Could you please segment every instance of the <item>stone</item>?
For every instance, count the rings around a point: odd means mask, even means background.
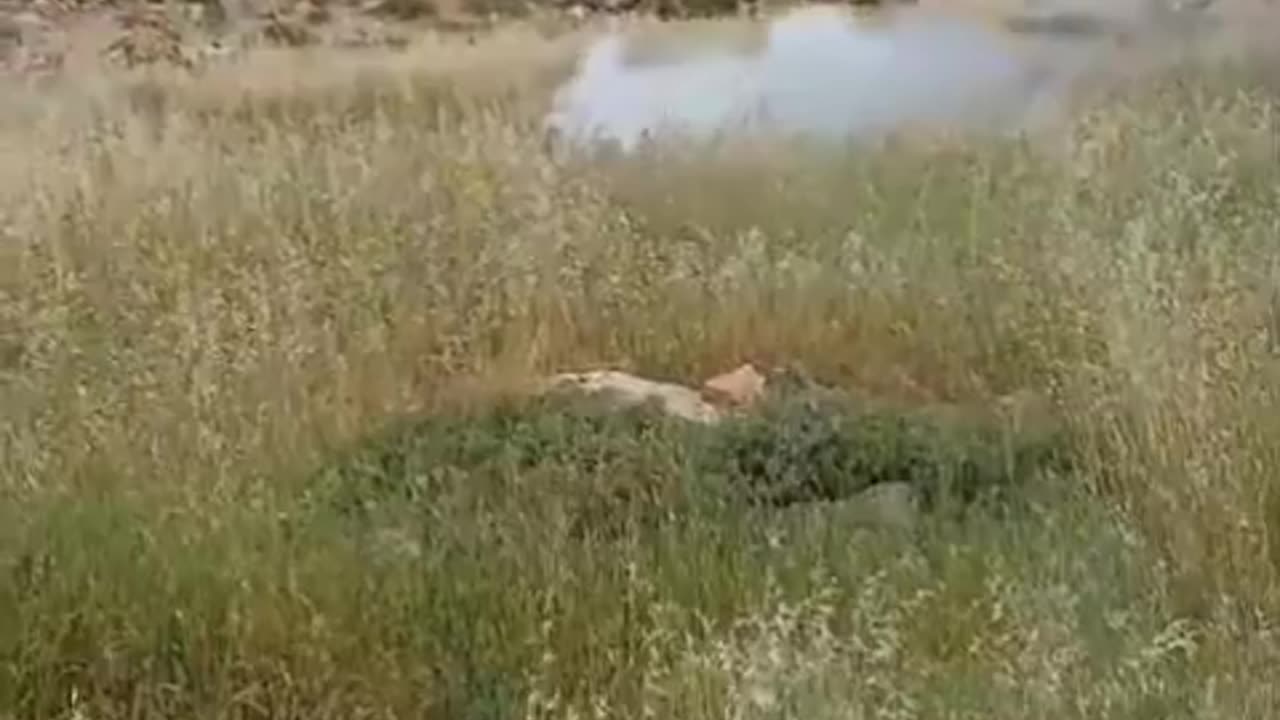
[[[916,488],[907,482],[892,481],[873,485],[852,496],[838,500],[807,502],[790,506],[782,511],[785,525],[797,531],[822,533],[834,528],[895,533],[909,533],[918,527],[921,514],[920,495]]]
[[[874,485],[845,502],[852,520],[873,526],[907,530],[914,528],[918,521],[919,511],[919,497],[915,488],[906,482],[887,482]]]
[[[705,400],[696,390],[679,384],[652,380],[616,370],[599,370],[579,373],[563,373],[550,378],[547,390],[551,392],[574,392],[606,402],[608,409],[619,411],[652,403],[669,416],[701,424],[713,424],[723,419],[720,410]]]
[[[811,526],[816,523],[833,524],[844,527],[886,531],[911,531],[918,525],[920,513],[920,499],[917,489],[907,482],[892,481],[873,485],[850,497],[838,500],[804,504],[795,507]]]
[[[430,0],[375,0],[363,5],[362,10],[367,15],[390,18],[402,21],[408,21],[431,17],[440,16],[440,8],[437,3]]]
[[[101,51],[104,56],[131,68],[148,65],[163,64],[190,68],[191,62],[185,51],[185,39],[179,30],[161,10],[135,8],[124,14],[119,21],[124,31]]]
[[[766,379],[752,364],[745,364],[729,372],[715,376],[704,382],[702,389],[703,398],[718,406],[740,409],[752,406],[763,397],[766,386]]]

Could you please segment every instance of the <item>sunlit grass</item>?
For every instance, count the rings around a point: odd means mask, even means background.
[[[1275,87],[1264,73],[1191,67],[1080,117],[1069,145],[970,140],[838,150],[772,143],[670,148],[637,158],[556,161],[547,154],[539,122],[566,47],[524,35],[489,46],[430,48],[395,56],[266,55],[198,77],[100,78],[0,114],[0,703],[0,717],[636,717],[1267,718],[1275,716],[1277,573],[1280,563],[1275,340],[1280,194]],[[840,506],[763,507],[717,494],[723,457],[681,428],[643,422],[585,430],[550,412],[503,426],[488,415],[543,373],[603,364],[690,382],[744,362],[796,365],[868,407],[951,418],[964,429],[1021,395],[1039,396],[1072,461],[1047,472],[1025,473],[1010,504],[928,517],[915,534],[883,535],[841,522]],[[747,429],[738,441],[767,453],[846,446],[835,431],[794,445],[783,421]],[[403,429],[378,472],[353,486],[333,485],[337,467]]]

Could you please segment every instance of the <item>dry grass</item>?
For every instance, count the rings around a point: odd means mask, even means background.
[[[514,35],[507,45],[413,51],[399,57],[270,55],[200,77],[82,78],[52,95],[12,95],[0,119],[0,717],[53,717],[1272,718],[1278,713],[1280,524],[1275,289],[1280,279],[1276,86],[1248,67],[1190,69],[1083,117],[1065,154],[1007,142],[888,147],[869,155],[800,147],[678,149],[645,157],[559,164],[545,156],[538,120],[564,48]],[[916,539],[878,538],[833,523],[793,524],[785,516],[725,506],[608,540],[584,541],[565,530],[565,510],[596,476],[587,464],[504,465],[490,482],[449,481],[399,516],[417,540],[390,551],[317,500],[311,470],[403,414],[480,404],[544,371],[606,363],[664,376],[697,377],[745,359],[801,362],[828,382],[908,402],[981,402],[1026,387],[1049,396],[1078,438],[1076,474],[1029,483],[1025,509],[931,524]],[[612,481],[680,473],[665,445],[639,445],[608,466]]]

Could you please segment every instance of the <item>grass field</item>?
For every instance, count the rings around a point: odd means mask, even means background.
[[[754,142],[556,163],[546,155],[538,121],[567,46],[512,33],[475,47],[443,47],[391,58],[334,51],[260,56],[198,77],[89,78],[44,95],[11,93],[0,122],[0,718],[1090,718],[1275,718],[1280,711],[1280,486],[1277,283],[1280,279],[1280,83],[1263,65],[1192,66],[1100,102],[1073,125],[1070,142],[901,141],[870,152]],[[842,523],[835,506],[770,507],[732,493],[734,447],[784,455],[792,474],[853,478],[869,462],[915,478],[1000,448],[939,445],[918,428],[941,407],[967,422],[1013,393],[1035,393],[1052,408],[1055,452],[1069,461],[1032,470],[993,461],[989,475],[1014,488],[1002,501],[928,515],[915,533],[878,533]],[[520,400],[517,391],[547,372],[607,365],[691,382],[746,361],[802,366],[820,382],[905,418],[846,436],[819,422],[762,421],[706,433],[642,416],[603,421]],[[835,464],[807,466],[816,446]]]

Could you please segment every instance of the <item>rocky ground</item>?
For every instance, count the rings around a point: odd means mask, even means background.
[[[0,69],[20,75],[49,75],[74,64],[104,59],[126,67],[157,64],[191,67],[251,46],[299,46],[321,44],[354,47],[403,45],[412,34],[428,27],[436,29],[473,30],[488,24],[497,15],[526,10],[513,2],[507,7],[482,2],[463,7],[463,3],[431,0],[374,0],[362,3],[309,0],[266,3],[253,0],[196,0],[173,2],[38,0],[34,2],[11,1],[0,6]]]
[[[759,0],[394,0],[173,0],[169,2],[138,0],[6,0],[0,4],[0,71],[13,75],[42,77],[102,59],[125,67],[159,64],[191,68],[249,47],[326,44],[347,47],[400,46],[425,29],[476,32],[503,19],[543,14],[572,24],[596,13],[636,12],[670,18],[756,12],[764,5],[777,5]],[[1275,11],[1271,0],[1209,0],[1205,2],[1122,2],[1101,4],[1087,0],[1033,4],[1020,0],[971,0],[956,2],[920,0],[910,3],[943,12],[999,18],[1015,31],[1066,33],[1130,32],[1138,28],[1190,14],[1232,20],[1243,27],[1257,26],[1259,15]],[[852,2],[857,5],[884,3]]]

